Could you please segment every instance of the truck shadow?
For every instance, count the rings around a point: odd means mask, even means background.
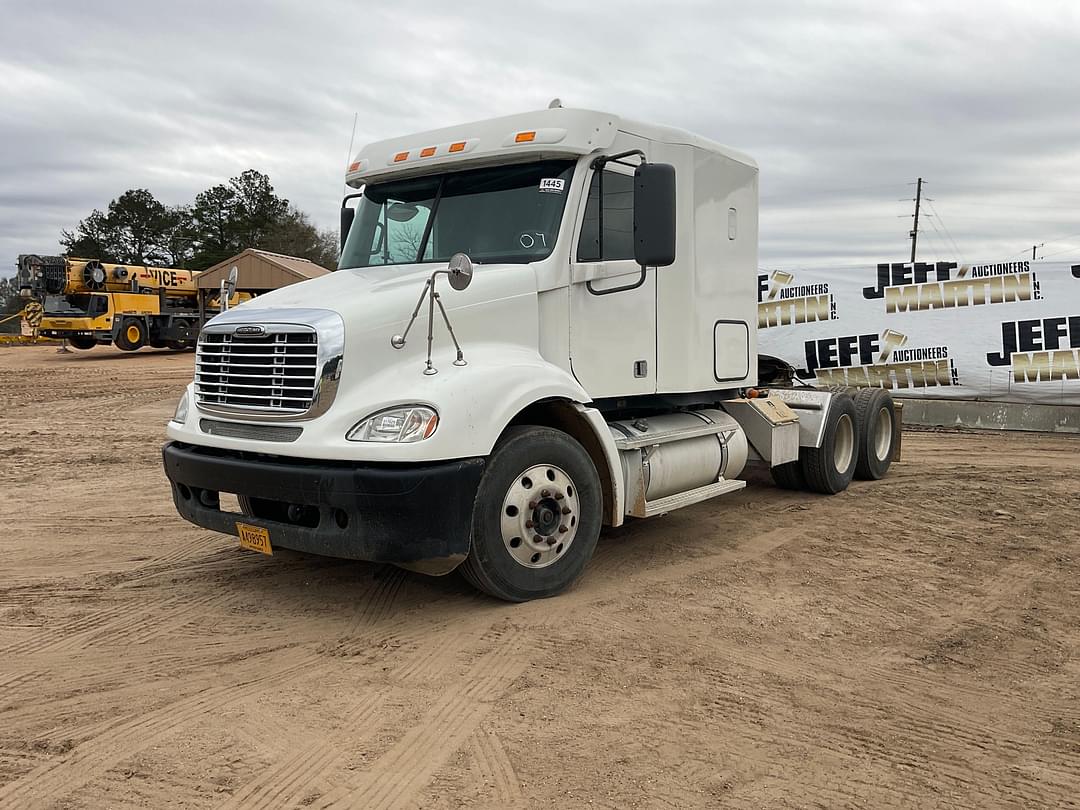
[[[70,354],[53,354],[56,362],[83,362],[104,363],[117,362],[115,363],[134,362],[140,357],[144,360],[151,358],[189,356],[194,363],[195,352],[191,351],[179,351],[167,349],[142,349],[132,352],[108,351],[101,351],[97,349],[85,350],[76,350],[72,349]]]

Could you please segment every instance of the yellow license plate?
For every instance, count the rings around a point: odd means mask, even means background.
[[[241,547],[269,555],[273,554],[268,530],[264,528],[250,525],[245,523],[237,522],[236,525],[238,532]]]

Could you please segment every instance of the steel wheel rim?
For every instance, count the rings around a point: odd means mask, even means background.
[[[580,524],[579,494],[576,485],[565,471],[554,465],[533,465],[517,476],[508,488],[501,505],[500,526],[504,546],[514,561],[523,567],[535,569],[550,566],[564,556],[575,538]]]
[[[854,438],[855,434],[854,427],[851,417],[847,414],[842,414],[837,421],[835,433],[833,457],[835,469],[841,473],[845,473],[849,467],[854,454]]]
[[[893,429],[891,413],[887,407],[882,407],[878,412],[876,418],[875,443],[875,455],[878,461],[886,461],[892,443]]]
[[[126,331],[127,340],[131,343],[137,342],[140,336],[140,331],[136,325],[130,325]]]

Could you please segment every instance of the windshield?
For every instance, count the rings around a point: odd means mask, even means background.
[[[456,252],[466,252],[474,262],[528,263],[548,256],[554,247],[574,166],[573,161],[553,160],[443,174],[366,186],[339,263],[341,269],[422,262],[445,262]]]
[[[108,312],[108,303],[104,295],[82,294],[75,294],[67,296],[47,296],[44,305],[44,309],[47,314],[75,316],[94,316]]]

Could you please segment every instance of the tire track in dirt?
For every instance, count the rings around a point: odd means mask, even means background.
[[[0,650],[0,655],[30,655],[46,652],[70,652],[98,645],[103,640],[122,643],[130,635],[137,633],[148,639],[160,634],[179,618],[216,603],[226,606],[228,591],[214,590],[191,597],[178,596],[167,600],[149,611],[141,600],[130,598],[124,603],[100,609],[76,621],[54,627],[31,638]]]
[[[169,649],[136,661],[129,657],[115,656],[109,664],[81,668],[78,661],[68,658],[57,659],[54,671],[68,671],[64,678],[49,680],[48,688],[60,683],[59,689],[49,692],[32,680],[5,691],[3,696],[11,707],[0,712],[0,723],[8,734],[24,728],[36,737],[49,737],[55,729],[39,725],[51,719],[63,723],[57,730],[74,739],[92,735],[101,721],[73,726],[65,718],[86,709],[87,700],[122,702],[126,694],[133,699],[158,686],[172,682],[183,683],[186,677],[208,667],[227,665],[238,660],[269,654],[294,645],[284,643],[277,637],[245,638],[252,646],[240,649],[215,643],[179,649]],[[39,671],[37,681],[45,676],[45,671]]]
[[[96,733],[74,749],[71,754],[58,761],[41,766],[18,780],[0,788],[0,805],[32,795],[37,799],[67,795],[140,750],[162,735],[177,731],[206,715],[247,699],[257,693],[261,684],[271,680],[277,686],[293,677],[309,676],[317,671],[317,665],[326,665],[326,657],[314,651],[291,654],[301,656],[299,661],[227,687],[215,687],[179,701],[175,701],[134,719],[111,724],[95,723],[90,727]],[[393,568],[378,578],[374,587],[358,601],[353,627],[363,627],[389,615],[406,576],[406,572]],[[198,601],[219,599],[228,590],[206,593]],[[121,611],[120,622],[128,621],[127,613],[141,604],[134,601],[134,607]],[[99,622],[82,633],[100,632]]]
[[[522,631],[516,628],[513,642],[494,637],[492,649],[483,655],[459,688],[447,684],[447,694],[428,712],[420,723],[407,730],[397,743],[362,775],[319,798],[315,807],[354,806],[369,808],[394,807],[409,801],[422,791],[450,757],[465,744],[509,684],[528,667],[531,657],[525,654]],[[722,562],[741,562],[767,553],[791,540],[791,531],[785,527],[778,527],[757,535],[744,545],[645,572],[633,578],[636,584],[674,580],[714,568]],[[617,555],[612,555],[608,564],[600,567],[601,576],[607,568],[615,576],[600,583],[591,583],[588,589],[578,588],[561,596],[556,604],[545,601],[516,606],[515,622],[539,618],[543,624],[558,624],[593,603],[606,600],[612,590],[621,591],[626,585],[625,578],[618,577],[620,567]],[[504,773],[509,759],[498,760],[498,752],[492,752]]]
[[[424,788],[451,755],[461,747],[495,705],[495,701],[529,665],[517,654],[523,645],[521,630],[512,630],[512,637],[499,639],[495,647],[484,654],[470,667],[464,688],[448,690],[425,715],[422,722],[407,730],[397,742],[365,771],[345,785],[331,791],[314,804],[318,807],[362,807],[368,810],[399,807]]]
[[[319,656],[311,652],[293,651],[283,656],[289,660],[274,667],[264,667],[257,676],[204,690],[192,696],[172,702],[132,719],[116,723],[98,736],[79,745],[68,754],[55,761],[44,764],[17,780],[0,787],[0,807],[21,807],[31,804],[42,805],[59,799],[71,793],[162,737],[194,722],[202,717],[257,694],[267,683],[278,684],[293,677],[311,673],[314,666],[319,663]]]
[[[497,807],[508,810],[525,807],[525,798],[512,762],[499,737],[494,731],[481,727],[472,736],[469,751],[478,768],[485,783],[491,786],[493,793],[491,800]]]
[[[380,706],[392,690],[392,685],[370,691],[344,714],[337,730],[326,733],[315,743],[295,753],[283,761],[262,770],[257,777],[235,793],[222,807],[270,808],[301,802],[319,782],[335,774],[340,764],[348,755],[350,748],[355,748]],[[405,660],[388,674],[387,679],[393,684],[406,683],[436,674],[459,654],[464,637],[463,633],[446,633],[439,642],[423,649],[420,654]]]

